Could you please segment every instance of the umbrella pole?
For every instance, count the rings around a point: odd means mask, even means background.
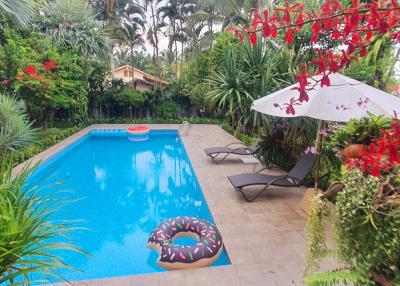
[[[324,121],[323,120],[319,120],[318,125],[316,138],[315,145],[317,154],[316,167],[316,173],[315,186],[315,190],[318,190],[320,175],[320,165],[322,148],[323,142],[323,138],[321,132],[322,129],[324,125]]]

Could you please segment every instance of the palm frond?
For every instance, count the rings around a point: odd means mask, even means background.
[[[7,150],[17,150],[27,146],[33,142],[36,134],[36,130],[32,128],[32,122],[30,122],[27,116],[24,112],[24,107],[22,102],[13,97],[6,95],[0,94],[0,155]]]
[[[2,161],[0,167],[0,266],[0,284],[19,285],[29,285],[33,283],[48,282],[51,278],[63,279],[60,270],[65,269],[75,270],[68,265],[56,254],[58,250],[86,253],[69,242],[69,233],[75,229],[69,221],[56,221],[55,216],[66,205],[65,200],[56,199],[55,192],[43,192],[43,186],[28,184],[27,179],[34,172],[35,168],[25,167],[16,177],[11,174],[13,163]],[[43,277],[42,282],[33,277]]]
[[[0,14],[8,16],[19,26],[24,27],[31,21],[33,14],[35,4],[35,0],[0,0]]]

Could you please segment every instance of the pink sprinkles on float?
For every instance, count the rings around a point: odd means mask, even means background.
[[[203,267],[210,265],[216,261],[222,252],[223,244],[221,236],[216,227],[206,220],[194,217],[183,216],[179,216],[167,220],[163,222],[156,228],[152,232],[148,240],[148,246],[156,250],[160,253],[160,257],[158,261],[159,265],[167,269],[179,269]],[[190,236],[198,239],[198,243],[188,246],[177,245],[173,244],[173,237]]]

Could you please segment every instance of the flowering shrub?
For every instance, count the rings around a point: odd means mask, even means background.
[[[400,144],[400,121],[393,121],[389,130],[381,130],[381,137],[373,139],[373,142],[369,146],[365,146],[356,158],[351,158],[346,161],[346,165],[348,169],[356,167],[362,171],[363,173],[378,177],[387,173],[394,168],[396,168],[396,164],[400,163],[400,154],[399,150]]]
[[[336,206],[333,211],[335,236],[335,248],[329,251],[325,243],[325,235],[317,234],[315,230],[320,230],[325,225],[323,221],[326,208],[320,206],[324,204],[320,197],[314,198],[314,208],[308,224],[309,244],[309,253],[307,261],[306,285],[333,285],[341,283],[355,285],[400,285],[400,177],[398,165],[400,161],[400,121],[394,120],[391,124],[389,130],[381,129],[379,137],[374,138],[355,158],[349,159],[345,162],[346,168],[342,169],[341,178],[344,188],[336,197]],[[324,273],[310,274],[313,267],[318,266],[321,259],[332,254],[340,261],[340,270]]]
[[[64,51],[60,51],[58,47],[51,45],[47,39],[41,39],[38,35],[32,34],[28,37],[22,37],[9,30],[6,34],[6,43],[0,51],[0,91],[5,91],[16,94],[25,101],[28,111],[35,120],[39,122],[51,120],[56,111],[61,112],[65,109],[65,113],[70,114],[74,121],[82,121],[87,115],[87,86],[83,69],[79,65],[81,61],[79,57],[73,53]]]

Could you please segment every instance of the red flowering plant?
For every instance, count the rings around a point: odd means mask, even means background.
[[[27,110],[30,115],[36,122],[40,123],[52,119],[56,109],[62,109],[67,110],[73,120],[80,121],[84,119],[87,113],[87,82],[85,78],[85,74],[80,64],[82,60],[76,53],[67,51],[55,45],[48,46],[50,39],[45,38],[41,35],[33,33],[28,36],[22,36],[10,30],[4,33],[5,40],[0,51],[0,92],[7,92],[12,93],[24,100]]]
[[[356,158],[351,158],[346,161],[346,167],[350,169],[355,167],[361,170],[365,174],[369,174],[375,177],[378,177],[384,175],[397,168],[397,166],[400,162],[400,154],[399,150],[400,146],[400,121],[393,121],[389,130],[381,130],[381,137],[373,139],[373,142],[368,146],[364,146]]]
[[[400,250],[399,246],[400,236],[400,178],[399,174],[400,152],[400,121],[396,120],[391,123],[390,129],[380,129],[380,134],[354,158],[348,159],[340,175],[340,182],[335,182],[331,187],[336,187],[335,206],[331,211],[334,225],[335,244],[333,248],[327,246],[325,239],[326,235],[324,218],[328,208],[321,196],[315,196],[312,203],[312,208],[307,228],[308,238],[308,250],[305,285],[340,285],[344,284],[359,285],[385,285],[389,286],[400,285]],[[330,272],[329,275],[318,273],[321,260],[329,255],[337,258],[341,268]]]
[[[55,60],[51,59],[47,60],[42,64],[43,69],[45,70],[43,71],[49,72],[53,71],[57,66],[57,62]]]
[[[291,102],[286,104],[288,113],[294,115],[296,103],[303,104],[309,100],[308,93],[315,85],[330,86],[329,75],[345,69],[353,62],[367,55],[371,46],[382,37],[389,36],[394,45],[400,41],[400,6],[396,0],[373,0],[366,3],[355,0],[348,6],[337,0],[326,0],[319,8],[311,12],[307,11],[303,3],[293,3],[286,1],[284,5],[273,9],[271,14],[268,10],[261,12],[256,8],[253,13],[253,19],[250,27],[230,27],[229,31],[234,32],[242,41],[247,34],[251,43],[255,46],[258,32],[265,38],[275,39],[280,36],[286,44],[292,45],[296,36],[302,31],[309,31],[311,35],[308,40],[314,48],[314,58],[297,73],[298,87],[299,96]],[[321,41],[327,37],[335,41],[337,45],[321,50]],[[307,81],[308,76],[322,75],[311,83]],[[284,108],[280,104],[276,104],[276,108]]]

